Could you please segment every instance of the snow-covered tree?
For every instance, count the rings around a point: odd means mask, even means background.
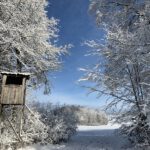
[[[52,71],[58,69],[60,62],[59,56],[65,52],[66,52],[67,46],[62,47],[56,46],[54,39],[58,37],[57,20],[53,18],[48,18],[46,10],[45,10],[48,4],[45,0],[5,0],[1,0],[0,3],[0,71],[20,71],[22,72],[27,71],[33,74],[34,78],[32,78],[32,82],[36,85],[40,83],[48,83],[46,76],[47,71]]]
[[[129,0],[125,1],[121,0],[91,0],[90,8],[90,12],[96,17],[96,21],[99,27],[103,27],[106,33],[105,42],[100,42],[92,41],[86,42],[87,45],[94,49],[93,54],[97,54],[100,60],[92,69],[83,69],[86,73],[85,77],[80,80],[86,80],[94,82],[96,84],[92,87],[89,87],[92,92],[97,92],[99,97],[104,94],[109,95],[110,100],[106,108],[110,108],[118,106],[117,109],[120,113],[119,118],[124,121],[128,121],[132,122],[132,128],[130,125],[130,135],[135,135],[137,136],[136,140],[139,142],[144,142],[148,145],[150,136],[149,117],[150,112],[148,108],[150,104],[149,94],[150,92],[150,26],[150,14],[149,10],[150,6],[150,2],[146,0],[142,1],[138,0]]]

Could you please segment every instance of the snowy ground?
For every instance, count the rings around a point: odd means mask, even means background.
[[[59,145],[49,145],[45,146],[35,145],[28,147],[20,149],[18,150],[123,150],[128,149],[129,145],[128,140],[123,137],[117,134],[117,130],[119,127],[119,125],[106,125],[104,126],[80,126],[79,125],[77,134],[73,137],[72,138],[68,143]]]

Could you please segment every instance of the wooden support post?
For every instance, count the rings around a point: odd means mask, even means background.
[[[20,121],[19,134],[20,138],[22,135],[22,131],[23,125],[24,121],[23,123],[24,117],[24,107],[26,106],[23,105],[20,112]]]
[[[31,109],[26,105],[25,106],[27,109],[31,114],[31,115],[35,116]]]
[[[25,118],[24,119],[25,114],[24,116],[25,104],[25,99],[26,85],[26,78],[23,78],[22,86],[23,84],[22,89],[22,97],[23,103],[21,107],[23,107],[21,109],[20,118],[20,122],[19,133],[20,137],[22,135],[22,131],[23,125],[25,122],[23,122],[23,120],[26,121],[24,120]]]
[[[0,104],[0,126],[2,129],[3,123],[3,105]],[[0,130],[0,132],[1,132],[1,131]]]
[[[0,119],[2,115],[2,105],[0,103]]]
[[[3,96],[4,90],[3,92],[4,89],[3,88],[6,83],[7,76],[5,75],[4,74],[2,81],[2,89],[1,93],[0,104],[3,104]]]
[[[2,131],[3,124],[2,113],[2,105],[0,103],[0,149],[2,149],[2,137],[1,139]]]

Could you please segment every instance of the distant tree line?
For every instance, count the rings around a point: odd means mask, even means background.
[[[71,109],[71,110],[75,115],[77,118],[79,126],[80,125],[93,125],[91,126],[100,125],[106,125],[108,122],[108,118],[106,114],[100,110],[95,108],[90,108],[82,106],[77,106],[73,105],[75,106],[63,106],[67,108],[65,109]]]

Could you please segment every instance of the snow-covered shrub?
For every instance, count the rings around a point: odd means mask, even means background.
[[[22,120],[22,127],[20,131],[20,115],[21,115],[20,111],[22,111],[21,106],[7,106],[3,108],[2,119],[0,129],[1,133],[0,138],[0,143],[5,150],[5,146],[9,146],[14,148],[19,146],[20,144],[18,143],[20,143],[18,138],[13,130],[13,129],[14,128],[18,136],[20,135],[20,139],[21,139],[23,144],[29,144],[38,142],[41,143],[45,143],[44,139],[45,140],[47,138],[48,134],[47,135],[48,127],[41,121],[40,120],[40,114],[37,112],[29,112],[29,110],[27,109],[25,109],[24,114]],[[10,125],[9,121],[11,122],[12,126]],[[1,149],[3,150],[2,147]],[[13,126],[13,128],[11,127]]]
[[[47,139],[46,139],[48,143],[58,143],[67,141],[73,134],[75,134],[77,126],[77,119],[73,112],[66,106],[58,106],[60,105],[55,106],[50,103],[43,104],[39,103],[33,103],[34,107],[41,115],[41,119],[43,123],[47,126],[48,126],[48,135]]]
[[[38,142],[43,143],[45,143],[45,139],[47,138],[48,134],[47,135],[48,129],[48,127],[39,119],[41,119],[41,115],[37,112],[36,113],[35,111],[33,116],[32,114],[27,117],[27,121],[24,122],[23,130],[24,132],[24,140],[26,140],[26,139],[32,142],[33,143],[38,143],[36,142],[40,143]]]
[[[121,130],[123,134],[128,135],[129,140],[137,147],[140,148],[138,147],[142,147],[149,146],[150,144],[150,125],[148,121],[147,123],[147,116],[145,114],[141,113],[135,118],[132,118],[133,122],[131,124],[127,125],[127,124],[121,127],[122,130]]]
[[[49,103],[48,104],[34,103],[33,106],[32,111],[26,108],[24,112],[24,114],[22,122],[23,125],[21,131],[21,138],[24,144],[39,143],[43,143],[41,144],[48,143],[55,143],[66,142],[72,135],[76,133],[76,131],[77,125],[76,127],[77,120],[73,112],[65,106],[58,106],[60,105],[55,106]],[[4,146],[5,150],[6,146],[10,146],[14,148],[18,147],[19,140],[15,134],[10,124],[9,125],[9,121],[11,121],[12,125],[16,131],[16,132],[19,136],[20,130],[19,131],[20,123],[20,114],[21,108],[20,106],[17,106],[13,107],[5,107],[5,112],[3,112],[3,120],[1,123],[0,129],[1,133],[0,140],[0,144]],[[1,147],[0,148],[3,150]]]

